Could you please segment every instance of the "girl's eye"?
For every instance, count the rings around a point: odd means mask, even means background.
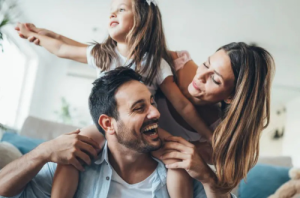
[[[126,10],[125,9],[122,8],[118,11],[122,12]]]
[[[214,75],[212,75],[211,78],[215,84],[220,85],[221,83],[216,81],[214,78]]]

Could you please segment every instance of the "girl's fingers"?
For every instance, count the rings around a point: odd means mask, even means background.
[[[186,154],[180,153],[181,152],[171,151],[173,152],[164,153],[161,157],[162,160],[172,159],[176,159],[183,160],[187,159],[190,157]]]
[[[25,36],[23,34],[19,33],[19,35],[21,38],[25,38]]]
[[[186,146],[180,143],[176,142],[166,142],[164,146],[164,150],[176,150],[180,152],[187,153],[191,153],[193,152],[193,148],[189,147]]]
[[[189,142],[181,137],[171,136],[167,137],[165,140],[168,142],[177,142],[189,147],[193,148],[195,146]]]
[[[31,42],[35,41],[36,38],[33,36],[29,36],[31,37],[28,37],[29,42]]]
[[[34,44],[39,45],[40,42],[39,39],[35,39],[34,42]]]

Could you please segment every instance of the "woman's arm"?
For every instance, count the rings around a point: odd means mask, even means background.
[[[74,196],[77,189],[78,184],[79,180],[79,171],[75,168],[73,166],[63,165],[58,165],[54,176],[52,188],[51,195],[52,198],[71,198]],[[98,145],[99,150],[98,151],[103,148],[105,142],[105,138],[104,137],[98,130],[95,125],[91,125],[91,126],[81,129],[80,134],[80,135],[85,136],[94,140]],[[90,163],[87,165],[90,165],[91,161]]]
[[[170,149],[170,152],[164,154],[164,155],[160,158],[164,160],[169,159],[175,159],[179,161],[172,164],[168,164],[167,167],[169,169],[182,169],[186,170],[189,175],[202,183],[207,197],[212,198],[227,198],[232,196],[228,193],[224,193],[220,192],[220,189],[217,189],[217,178],[215,174],[202,159],[197,151],[196,147],[194,145],[180,137],[175,137],[173,136],[166,139],[165,149]]]
[[[61,58],[71,59],[72,60],[84,63],[87,63],[86,48],[88,47],[85,45],[79,45],[81,46],[75,45],[71,45],[62,41],[63,39],[67,40],[66,37],[62,37],[64,38],[60,40],[59,39],[53,38],[33,32],[28,30],[24,24],[19,23],[17,27],[19,30],[19,34],[20,34],[25,38],[33,37],[39,40],[39,44],[49,51],[51,53]]]
[[[176,110],[184,119],[188,124],[196,130],[199,134],[203,136],[211,143],[212,133],[208,127],[200,117],[197,112],[195,108],[192,104],[182,93],[174,81],[172,76],[168,76],[163,82],[160,86],[161,89],[164,94],[171,103]]]

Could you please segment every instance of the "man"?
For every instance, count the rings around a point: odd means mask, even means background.
[[[145,85],[141,82],[141,76],[132,70],[121,67],[106,73],[102,78],[96,80],[90,97],[90,109],[92,117],[98,128],[105,136],[107,140],[100,157],[89,166],[80,175],[80,180],[75,197],[143,197],[148,198],[152,197],[165,198],[169,197],[166,186],[166,170],[163,164],[159,161],[152,158],[150,153],[162,147],[162,141],[158,135],[158,120],[160,115],[155,106],[153,97]],[[58,156],[49,148],[51,144],[43,144],[32,152],[13,162],[3,169],[0,173],[0,195],[13,197],[36,198],[50,197],[53,177],[56,168],[56,164],[48,161],[59,162]],[[195,189],[194,193],[195,197],[205,197],[205,193],[202,186],[198,184]],[[84,142],[97,147],[93,141],[84,138],[80,136],[75,136]],[[89,150],[91,154],[95,156],[95,153],[89,148],[82,148],[86,151]],[[60,141],[67,140],[67,136],[62,136]],[[69,135],[76,135],[77,131]],[[216,194],[213,197],[221,197]],[[65,157],[72,160],[74,159]]]

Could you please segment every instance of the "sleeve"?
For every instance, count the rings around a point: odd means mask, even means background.
[[[186,63],[191,60],[192,60],[190,55],[188,51],[179,51],[177,52],[178,58],[175,60],[174,61],[175,70],[177,71],[183,68]]]
[[[97,68],[96,69],[98,68],[96,64],[95,58],[93,57],[91,53],[93,48],[94,48],[95,45],[90,45],[92,46],[88,46],[86,52],[87,61],[88,65],[89,65],[93,68]]]
[[[159,72],[158,71],[157,80],[157,84],[160,85],[162,84],[165,79],[169,76],[173,76],[173,75],[170,65],[163,59],[162,59]]]
[[[54,174],[56,169],[56,164],[54,163],[48,163],[44,165],[44,166],[36,176],[29,182],[24,190],[18,195],[11,198],[50,198],[51,196],[52,183]]]

